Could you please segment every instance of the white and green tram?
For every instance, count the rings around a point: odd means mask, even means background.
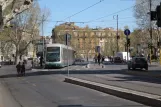
[[[73,48],[72,50],[72,48],[68,46],[68,48],[66,45],[62,44],[55,43],[57,44],[47,44],[46,47],[45,64],[45,68],[58,68],[65,67],[65,66],[74,64],[75,58],[75,52]]]

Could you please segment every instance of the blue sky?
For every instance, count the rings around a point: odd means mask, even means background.
[[[123,29],[125,25],[129,26],[130,30],[133,30],[136,26],[135,19],[133,16],[133,8],[128,9],[125,11],[120,12],[116,14],[112,14],[114,13],[121,10],[131,7],[135,5],[135,0],[105,0],[91,8],[78,14],[74,16],[69,19],[64,20],[65,18],[74,14],[100,1],[101,0],[39,0],[40,7],[43,8],[47,8],[49,9],[51,14],[50,15],[49,20],[50,21],[45,23],[44,31],[44,35],[47,36],[47,35],[51,35],[51,31],[55,26],[56,22],[53,21],[61,21],[59,20],[68,21],[85,22],[99,18],[103,16],[108,16],[94,22],[88,23],[76,23],[76,25],[83,27],[87,25],[92,28],[101,27],[105,28],[106,27],[111,27],[116,28],[116,20],[113,19],[113,16],[118,14],[119,18],[119,28],[121,28]],[[56,23],[59,24],[61,23]]]

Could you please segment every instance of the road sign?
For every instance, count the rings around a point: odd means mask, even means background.
[[[131,34],[129,33],[131,33],[129,29],[125,29],[124,32],[124,34],[127,36]]]

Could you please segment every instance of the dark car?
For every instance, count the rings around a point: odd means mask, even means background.
[[[76,57],[75,62],[85,62],[85,60],[81,58],[77,58]]]
[[[119,57],[115,57],[114,59],[114,63],[122,63],[123,62],[121,58]]]
[[[133,57],[131,61],[128,62],[128,68],[130,71],[131,67],[134,71],[136,68],[144,69],[143,68],[146,70],[148,70],[148,63],[146,59],[147,58],[141,57]]]

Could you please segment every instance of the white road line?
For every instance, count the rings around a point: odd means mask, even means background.
[[[36,84],[32,84],[32,85],[36,87]]]

